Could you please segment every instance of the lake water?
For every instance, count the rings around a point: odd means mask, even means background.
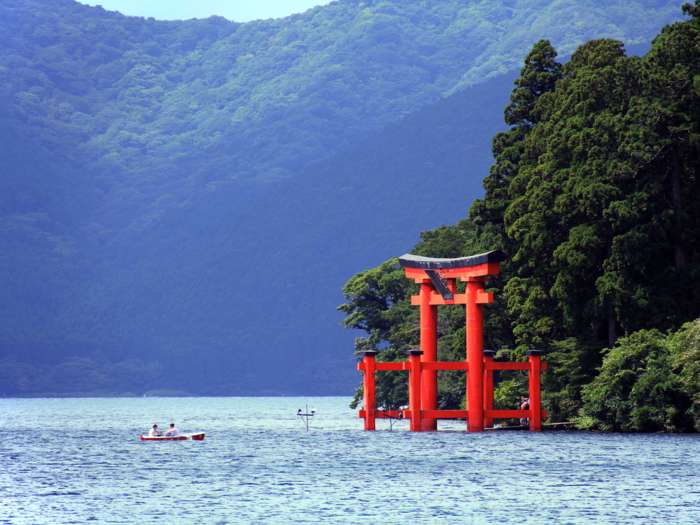
[[[466,433],[462,422],[442,423],[443,432],[410,433],[407,422],[398,422],[390,432],[387,421],[379,421],[377,432],[364,432],[355,412],[348,408],[349,398],[135,398],[123,399],[0,399],[0,523],[23,524],[105,523],[251,524],[304,523],[345,524],[431,524],[534,523],[696,524],[700,522],[700,435],[631,435],[572,432],[541,432],[509,431]],[[155,423],[164,428],[174,421],[182,432],[206,430],[204,442],[140,442],[138,437]],[[307,406],[317,409],[308,431],[296,413]]]

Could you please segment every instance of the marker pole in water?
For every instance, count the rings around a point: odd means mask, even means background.
[[[315,409],[313,409],[309,413],[308,406],[307,404],[306,407],[306,413],[302,413],[301,409],[299,409],[297,415],[301,417],[302,421],[305,425],[307,432],[309,429],[309,417],[313,417],[315,414]]]

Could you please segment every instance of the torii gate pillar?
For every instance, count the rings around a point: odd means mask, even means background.
[[[431,297],[435,292],[435,288],[430,281],[420,283],[420,348],[422,352],[422,362],[437,362],[437,305],[431,305]],[[435,410],[437,406],[437,370],[422,370],[421,375],[421,410]],[[433,418],[420,418],[422,430],[437,430],[437,420]]]
[[[483,354],[483,304],[478,303],[479,294],[483,294],[484,286],[483,278],[467,277],[466,294],[466,351],[469,368],[467,372],[467,395],[468,431],[482,431],[484,427],[484,377]]]

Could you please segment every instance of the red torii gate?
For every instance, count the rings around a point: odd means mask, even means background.
[[[483,305],[493,302],[493,294],[484,292],[484,285],[490,275],[498,275],[505,253],[497,250],[473,256],[454,259],[435,259],[407,254],[398,259],[408,277],[420,284],[420,295],[411,297],[412,304],[420,306],[420,350],[408,350],[409,362],[389,363],[376,363],[377,351],[367,351],[358,367],[364,374],[364,409],[357,412],[365,421],[364,430],[375,430],[375,418],[400,417],[410,419],[410,431],[437,430],[437,419],[466,418],[468,431],[481,431],[486,427],[493,427],[493,418],[529,418],[530,431],[541,431],[541,420],[548,414],[541,409],[540,382],[541,371],[547,368],[540,358],[542,350],[527,350],[528,362],[493,362],[494,350],[483,350]],[[437,305],[466,304],[466,362],[437,362]],[[493,410],[493,370],[529,370],[530,409],[526,410]],[[409,370],[409,410],[377,411],[375,404],[375,370]],[[467,374],[467,410],[437,410],[437,370],[465,370]],[[456,294],[456,278],[466,282],[466,294]]]

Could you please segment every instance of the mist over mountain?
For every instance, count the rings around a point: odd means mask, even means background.
[[[648,42],[664,24],[680,18],[679,2],[525,1],[339,1],[290,18],[238,24],[217,17],[173,23],[130,17],[64,0],[5,0],[0,7],[0,276],[0,392],[8,394],[103,392],[136,394],[161,389],[212,395],[339,394],[351,392],[356,380],[351,334],[338,325],[342,285],[352,274],[410,249],[422,231],[465,218],[491,162],[491,137],[505,126],[501,117],[517,68],[533,42],[548,37],[563,55],[591,37],[615,37],[630,44]]]

